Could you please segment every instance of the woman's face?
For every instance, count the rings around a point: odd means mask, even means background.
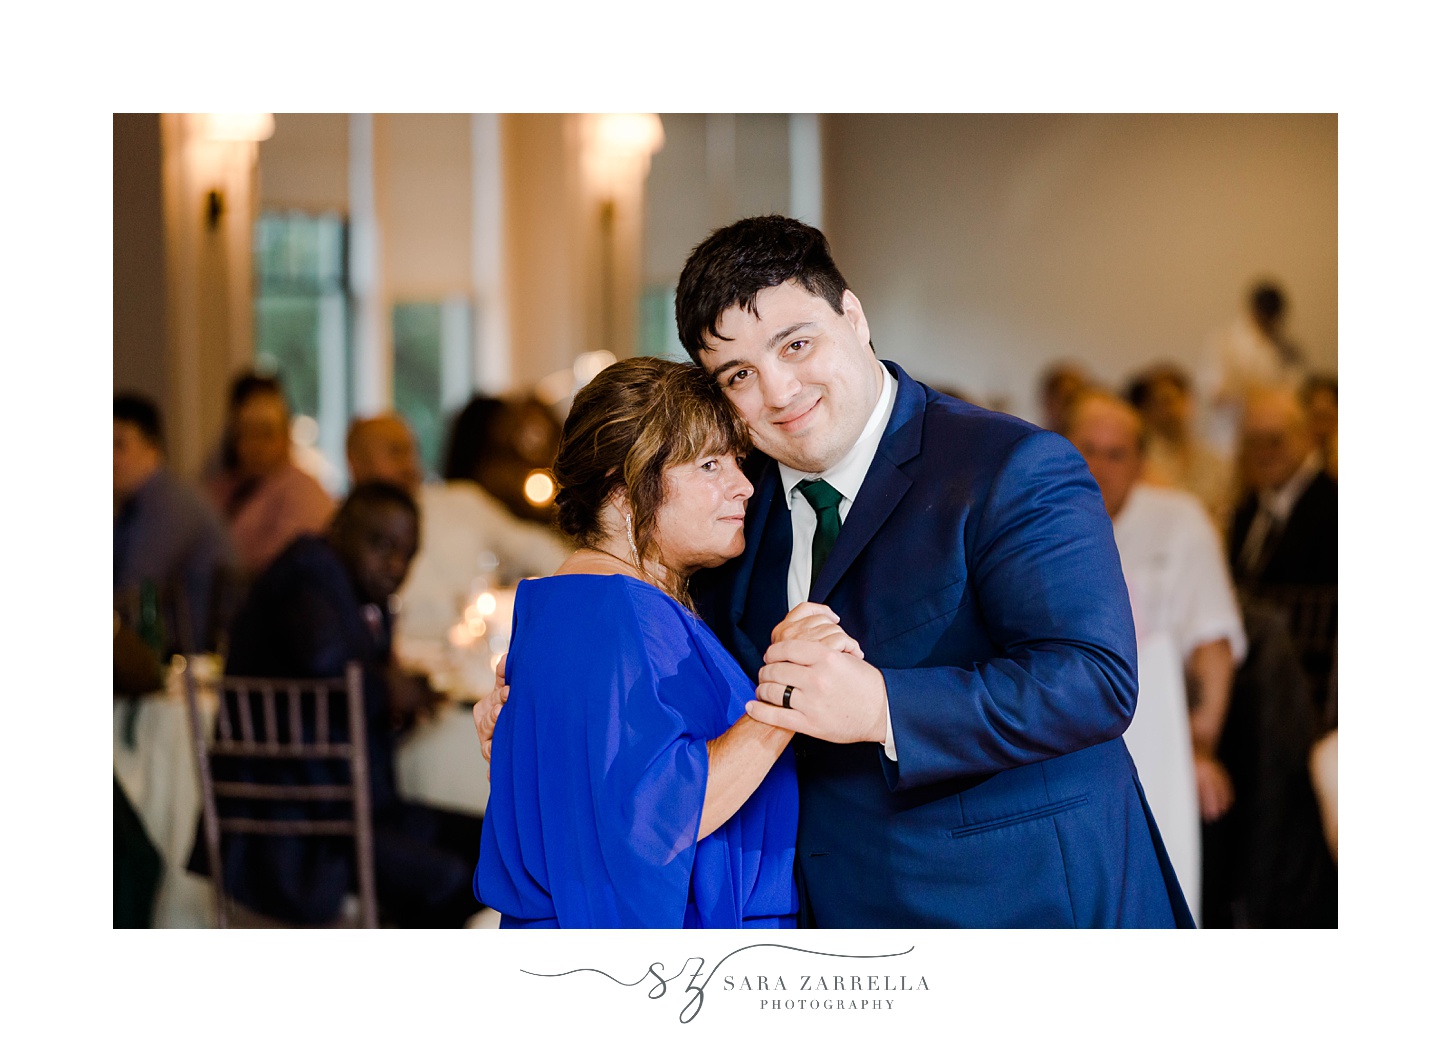
[[[754,489],[742,472],[738,460],[728,454],[702,456],[696,460],[669,467],[665,472],[665,499],[656,519],[656,542],[664,565],[679,574],[689,574],[700,568],[717,566],[742,553],[745,547],[744,530],[745,507]]]
[[[290,436],[287,405],[280,396],[268,393],[259,393],[247,398],[237,409],[235,420],[235,444],[240,474],[249,477],[263,477],[284,465],[290,457]]]

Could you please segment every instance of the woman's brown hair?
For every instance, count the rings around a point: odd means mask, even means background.
[[[634,544],[642,560],[651,558],[656,546],[656,518],[666,496],[665,471],[670,467],[709,455],[744,456],[751,448],[749,430],[704,371],[697,366],[651,357],[636,357],[608,366],[577,394],[566,422],[553,471],[559,490],[555,498],[561,530],[579,546],[589,546],[603,537],[602,510],[616,490],[622,490],[632,520]],[[683,576],[670,576],[669,594],[688,604]]]

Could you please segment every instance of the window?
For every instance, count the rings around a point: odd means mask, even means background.
[[[255,361],[260,370],[276,372],[284,383],[295,415],[294,440],[299,442],[299,463],[313,470],[329,491],[340,494],[346,483],[344,444],[351,407],[346,256],[346,220],[341,214],[288,213],[262,213],[256,224],[254,238],[255,286]]]
[[[689,358],[678,338],[674,313],[674,298],[675,288],[673,284],[648,285],[642,290],[639,303],[638,354],[663,357],[685,362]]]
[[[394,409],[405,418],[415,434],[426,475],[436,478],[441,472],[448,427],[455,413],[467,400],[473,389],[472,340],[472,311],[467,299],[460,296],[440,300],[399,302],[393,307],[392,319],[394,350],[393,387]]]

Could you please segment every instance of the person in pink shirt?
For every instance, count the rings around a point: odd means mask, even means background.
[[[317,480],[294,464],[291,457],[290,412],[281,384],[276,378],[248,375],[239,378],[233,385],[224,470],[208,482],[208,492],[227,522],[243,568],[250,576],[260,573],[299,535],[324,533],[336,504]]]

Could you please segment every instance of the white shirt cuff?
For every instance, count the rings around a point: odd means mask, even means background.
[[[886,725],[886,735],[883,743],[886,756],[895,763],[897,760],[890,710],[890,705],[888,702],[888,707]]]

